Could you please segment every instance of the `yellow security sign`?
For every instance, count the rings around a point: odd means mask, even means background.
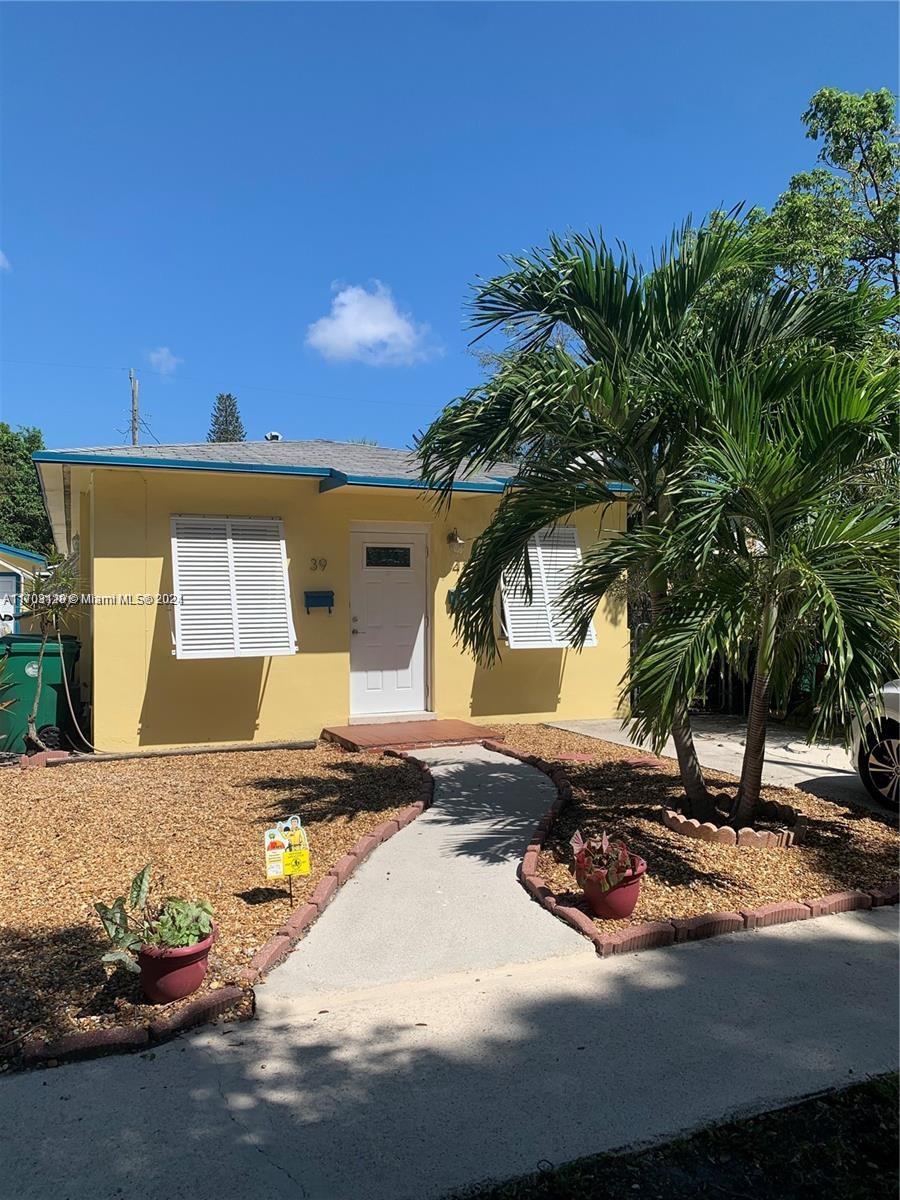
[[[304,875],[310,874],[310,854],[308,849],[285,851],[283,858],[283,876]]]
[[[308,875],[310,871],[310,852],[307,836],[299,816],[293,815],[264,831],[266,878],[278,878]]]

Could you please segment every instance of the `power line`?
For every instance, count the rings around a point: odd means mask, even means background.
[[[152,430],[148,422],[142,417],[140,417],[140,425],[158,445],[162,445],[160,440]]]

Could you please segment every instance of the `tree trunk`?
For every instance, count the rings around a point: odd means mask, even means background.
[[[690,804],[690,816],[702,821],[711,819],[715,811],[715,798],[707,789],[697,755],[686,709],[680,711],[671,731],[671,735],[674,743],[683,787]]]
[[[38,736],[36,729],[36,725],[42,688],[42,678],[44,654],[50,629],[46,628],[42,632],[42,639],[38,659],[35,692],[32,708],[27,719],[26,741],[34,745],[40,750],[46,750],[47,748]]]
[[[715,810],[715,799],[706,787],[701,767],[696,751],[686,705],[677,713],[671,730],[671,734],[675,747],[683,787],[689,803],[691,816],[702,821],[710,818]],[[652,622],[656,622],[661,602],[666,592],[665,582],[651,575],[648,580]]]
[[[770,677],[774,657],[777,607],[767,602],[764,606],[749,706],[745,747],[739,788],[732,808],[731,817],[736,827],[751,825],[759,808],[762,772],[765,759],[765,744],[770,692]]]

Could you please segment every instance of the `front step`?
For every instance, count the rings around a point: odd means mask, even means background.
[[[424,720],[329,727],[323,728],[321,736],[325,739],[334,742],[349,750],[412,749],[419,747],[476,743],[496,736],[490,729],[458,720],[430,720]]]

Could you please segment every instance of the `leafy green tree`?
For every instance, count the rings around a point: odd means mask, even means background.
[[[851,287],[863,282],[887,288],[894,297],[900,296],[900,151],[894,117],[897,99],[887,88],[859,95],[824,87],[813,96],[803,117],[808,137],[820,143],[819,167],[793,176],[788,191],[780,198],[771,215],[770,226],[781,252],[783,273],[795,286],[807,288],[814,286]]]
[[[872,376],[863,364],[818,352],[794,362],[734,363],[728,368],[696,354],[679,374],[686,396],[708,413],[704,427],[688,446],[672,518],[664,530],[662,557],[673,585],[643,646],[630,664],[630,681],[640,689],[639,730],[661,745],[686,696],[700,686],[719,657],[746,674],[752,663],[752,683],[741,781],[729,816],[736,825],[751,825],[759,805],[770,697],[785,699],[802,667],[810,640],[817,637],[824,651],[826,667],[810,737],[854,714],[865,724],[872,718],[871,700],[884,681],[900,673],[897,572],[900,532],[896,500],[885,502],[878,475],[892,458],[897,437],[896,393],[900,377],[895,367]],[[564,597],[582,629],[607,580],[587,558]]]
[[[824,289],[838,293],[864,285],[897,298],[900,293],[900,151],[894,119],[896,99],[888,89],[857,94],[824,87],[812,97],[803,118],[808,137],[820,144],[817,166],[795,174],[770,213],[759,206],[750,210],[743,225],[745,232],[761,249],[753,265],[741,264],[714,282],[706,299],[712,313],[720,302],[747,288],[788,287],[804,292]],[[871,335],[875,345],[896,345],[896,318],[886,328],[894,337]],[[716,220],[727,224],[732,218],[721,212]]]
[[[741,292],[719,299],[714,323],[705,321],[702,301],[716,281],[735,268],[757,269],[760,247],[734,220],[708,228],[683,227],[657,255],[653,269],[646,272],[627,250],[612,251],[600,237],[551,238],[550,248],[508,260],[508,272],[478,285],[472,305],[472,324],[483,329],[505,328],[513,349],[486,383],[449,405],[418,441],[423,477],[449,503],[453,481],[499,461],[514,460],[519,468],[514,485],[506,491],[488,527],[475,542],[456,589],[454,625],[463,646],[488,665],[497,657],[496,598],[504,571],[521,568],[530,587],[527,540],[544,526],[621,498],[609,482],[627,483],[634,515],[632,532],[626,537],[598,540],[583,556],[593,567],[591,610],[626,571],[642,580],[653,613],[658,613],[672,584],[662,552],[663,536],[672,515],[673,489],[689,446],[703,428],[705,409],[670,382],[672,353],[704,348],[714,361],[752,360],[768,347],[787,355],[792,346],[879,320],[865,289],[856,296],[800,296],[789,290]],[[686,711],[692,693],[685,690],[667,716],[686,793],[698,812],[711,803],[691,737]]]
[[[0,421],[0,541],[49,556],[54,551],[52,534],[43,503],[37,473],[31,458],[33,453],[44,448],[44,439],[39,429],[32,427],[15,429]]]
[[[246,439],[246,432],[239,413],[236,397],[230,393],[219,393],[216,398],[211,417],[211,421],[207,439],[209,443],[226,442],[238,442]]]

